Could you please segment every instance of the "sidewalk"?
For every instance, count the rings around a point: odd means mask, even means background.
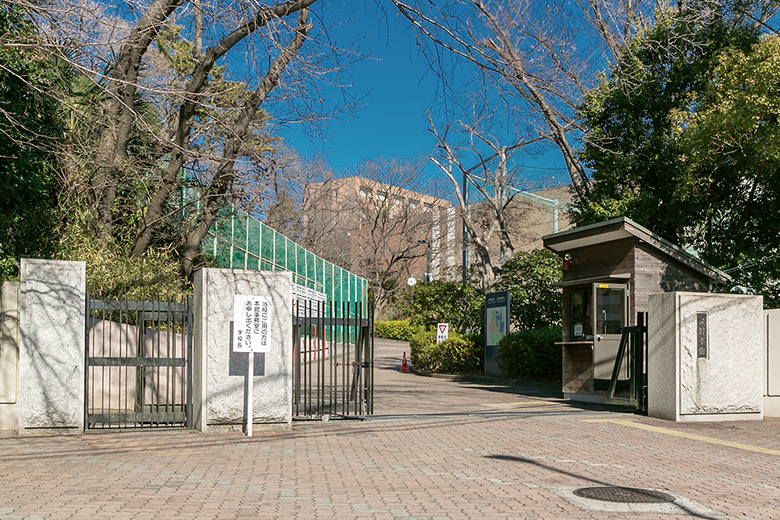
[[[155,518],[296,519],[336,518],[417,519],[662,519],[693,518],[780,519],[780,421],[677,424],[624,413],[572,406],[548,390],[499,386],[480,381],[455,381],[400,372],[403,343],[377,341],[375,415],[368,420],[295,423],[292,430],[258,431],[249,439],[238,433],[201,434],[189,431],[143,431],[62,437],[0,435],[0,518],[103,519]],[[618,486],[663,491],[674,501],[657,504],[615,503],[577,497],[576,488]]]

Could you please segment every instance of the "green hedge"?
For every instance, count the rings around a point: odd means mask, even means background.
[[[412,325],[409,319],[401,320],[379,322],[375,322],[374,327],[374,336],[380,338],[391,339],[405,341],[410,341],[413,336],[423,330],[422,326]]]
[[[435,332],[424,332],[414,335],[410,342],[410,359],[413,367],[421,371],[454,374],[483,373],[484,348],[481,337],[477,335],[464,335],[454,332],[449,332],[449,339],[437,345]]]
[[[479,331],[482,326],[484,303],[484,295],[473,287],[456,282],[433,281],[419,283],[412,287],[408,288],[398,306],[404,316],[408,316],[412,323],[435,329],[439,323],[449,323],[450,331],[462,333],[467,331],[474,332]]]
[[[515,332],[504,337],[499,344],[500,349],[497,358],[498,366],[508,378],[539,382],[560,382],[562,373],[562,355],[560,345],[553,344],[562,340],[562,329],[558,326]]]

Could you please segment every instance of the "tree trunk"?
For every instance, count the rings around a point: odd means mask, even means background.
[[[250,126],[256,119],[259,108],[277,83],[289,63],[298,52],[305,41],[310,27],[308,23],[308,8],[303,8],[299,11],[298,24],[295,35],[289,45],[274,61],[257,89],[247,101],[236,123],[232,129],[232,136],[225,145],[221,162],[211,186],[205,191],[201,214],[194,229],[187,234],[181,249],[181,272],[189,277],[192,273],[194,261],[198,256],[201,244],[224,205],[235,175],[234,168],[242,143],[242,139]]]
[[[154,232],[165,215],[165,205],[170,195],[179,185],[178,180],[182,168],[189,158],[188,143],[192,128],[193,119],[198,105],[196,101],[208,81],[208,77],[217,60],[224,56],[236,45],[246,37],[273,19],[299,12],[299,24],[292,42],[277,58],[271,66],[263,81],[247,102],[235,126],[230,129],[233,141],[243,138],[259,107],[276,84],[285,68],[301,47],[307,34],[308,7],[317,0],[295,0],[279,6],[270,7],[258,13],[254,20],[237,29],[224,38],[215,46],[208,49],[198,63],[188,87],[184,102],[180,106],[176,133],[174,139],[171,159],[153,196],[147,204],[143,222],[139,227],[137,235],[131,247],[130,256],[139,256],[145,253],[151,243]],[[226,146],[222,156],[220,170],[227,164],[233,164],[239,146]],[[202,235],[201,240],[206,236],[207,229]],[[303,30],[301,26],[301,17],[304,21]],[[189,235],[184,243],[191,241]],[[191,233],[196,233],[197,227]]]
[[[131,33],[121,49],[115,65],[110,71],[101,125],[101,135],[95,159],[96,168],[91,180],[90,187],[97,215],[97,223],[102,237],[107,238],[112,232],[112,210],[116,197],[119,177],[126,164],[127,146],[131,130],[136,119],[133,109],[137,91],[138,76],[142,58],[162,25],[175,10],[183,4],[183,0],[156,0],[146,11]]]

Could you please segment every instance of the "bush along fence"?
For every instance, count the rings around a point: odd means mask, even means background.
[[[413,336],[423,331],[422,325],[412,325],[409,319],[404,320],[399,320],[380,322],[376,322],[374,326],[374,337],[388,339],[404,341],[411,341]]]
[[[482,374],[484,370],[484,338],[478,334],[463,334],[456,332],[450,332],[449,340],[436,344],[436,332],[425,332],[422,326],[415,326],[408,319],[375,323],[375,337],[410,342],[410,362],[417,371],[456,374]],[[499,344],[498,364],[505,378],[526,381],[556,383],[561,381],[562,364],[560,347],[554,343],[561,341],[561,326],[553,326],[544,328],[514,332],[506,336]]]
[[[456,374],[481,374],[484,369],[484,348],[481,336],[477,335],[465,335],[454,332],[450,332],[448,339],[440,343],[436,343],[436,332],[422,332],[413,336],[410,342],[410,359],[414,368],[421,371]]]
[[[542,382],[561,382],[562,360],[560,346],[554,343],[561,341],[562,333],[561,327],[555,326],[539,329],[520,331],[505,336],[498,345],[500,349],[497,359],[500,368],[507,378],[527,381]]]

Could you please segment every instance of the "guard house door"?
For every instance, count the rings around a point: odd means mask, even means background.
[[[595,311],[592,316],[592,324],[594,336],[594,350],[593,354],[594,370],[594,380],[611,380],[623,329],[627,323],[628,310],[627,299],[627,285],[623,284],[599,283],[594,283],[592,292],[593,298],[592,307]],[[627,369],[624,363],[619,376],[620,381],[628,378]]]

